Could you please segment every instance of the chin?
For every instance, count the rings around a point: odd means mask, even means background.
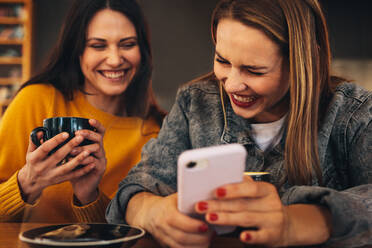
[[[105,94],[113,96],[121,95],[127,90],[128,86],[127,82],[125,85],[121,85],[117,87],[108,87],[105,91],[104,90]]]
[[[258,113],[250,111],[244,110],[240,109],[242,108],[233,107],[234,113],[239,116],[243,118],[248,119],[254,118],[257,114]]]

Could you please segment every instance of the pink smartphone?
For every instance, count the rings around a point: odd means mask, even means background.
[[[219,187],[228,184],[242,182],[244,174],[246,156],[246,150],[241,144],[229,144],[225,145],[221,145],[184,151],[178,158],[178,173],[177,177],[178,197],[178,207],[179,211],[195,218],[204,219],[204,216],[196,213],[194,209],[196,203],[200,201],[211,199],[213,198],[213,191]],[[219,226],[215,225],[214,228],[218,234],[227,233],[233,231],[235,227]]]

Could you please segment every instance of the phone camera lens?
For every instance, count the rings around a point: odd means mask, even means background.
[[[189,169],[194,168],[195,167],[197,163],[195,162],[190,162],[185,166]]]

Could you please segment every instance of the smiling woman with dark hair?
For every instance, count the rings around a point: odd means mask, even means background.
[[[140,158],[141,147],[150,139],[157,136],[164,114],[156,105],[151,84],[152,58],[147,25],[140,8],[135,0],[76,0],[67,16],[58,41],[46,66],[39,73],[24,84],[7,110],[0,124],[0,221],[74,222],[78,221],[93,222],[105,221],[104,211],[119,182]],[[81,131],[70,141],[56,152],[50,155],[51,150],[66,139],[62,133],[46,141],[38,148],[28,140],[32,129],[41,125],[44,119],[56,116],[72,116],[88,118],[97,131]],[[67,153],[75,157],[61,166],[56,166]],[[89,138],[94,144],[80,147],[83,138]],[[83,168],[74,170],[80,164],[85,164]]]

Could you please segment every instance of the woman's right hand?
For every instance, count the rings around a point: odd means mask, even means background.
[[[140,226],[151,233],[153,237],[157,239],[162,246],[175,248],[180,247],[208,247],[212,236],[212,230],[208,229],[206,222],[200,220],[194,219],[179,212],[177,208],[177,193],[164,197],[156,196],[150,193],[143,192],[137,194],[132,197],[128,204],[126,217],[128,224]]]
[[[18,182],[23,199],[28,203],[33,204],[40,196],[42,192],[46,187],[80,177],[90,171],[94,167],[87,166],[81,169],[74,171],[74,168],[78,166],[85,158],[89,156],[89,152],[83,152],[74,158],[70,160],[61,166],[57,164],[64,159],[71,151],[83,141],[83,136],[76,136],[67,143],[52,154],[48,155],[52,150],[68,138],[68,133],[61,133],[44,142],[38,147],[29,138],[29,143],[26,158],[26,163],[18,174]]]

